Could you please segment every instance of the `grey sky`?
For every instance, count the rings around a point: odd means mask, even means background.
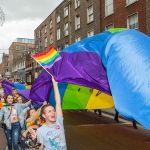
[[[9,52],[7,51],[1,50],[2,49],[8,49],[12,42],[17,38],[34,38],[34,30],[45,18],[64,0],[0,0],[0,6],[2,9],[5,15],[5,22],[4,22],[2,27],[0,27],[0,61],[1,64],[1,60],[2,52]]]

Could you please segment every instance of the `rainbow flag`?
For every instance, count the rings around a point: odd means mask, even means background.
[[[61,57],[57,51],[52,47],[51,47],[48,49],[49,50],[43,53],[35,54],[31,57],[33,58],[45,69],[50,69],[53,65],[54,63],[61,59]]]

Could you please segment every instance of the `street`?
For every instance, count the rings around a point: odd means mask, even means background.
[[[150,144],[150,132],[147,130],[143,128],[139,127],[138,128],[137,130],[133,128],[131,123],[127,122],[123,122],[117,123],[111,118],[103,113],[103,114],[102,118],[90,111],[64,111],[64,119],[65,131],[66,139],[68,150],[140,150],[144,149],[145,150],[149,150]],[[5,150],[6,146],[6,142],[5,137],[3,130],[0,130],[0,138],[1,136],[0,145],[0,150]]]

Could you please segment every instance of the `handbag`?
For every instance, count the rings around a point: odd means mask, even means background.
[[[8,128],[7,127],[5,123],[3,122],[2,121],[1,126],[4,130]],[[9,119],[12,112],[12,107],[11,105],[11,110],[9,115],[7,119],[8,120]]]

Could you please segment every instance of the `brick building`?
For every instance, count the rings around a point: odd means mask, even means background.
[[[73,43],[78,41],[84,38],[91,36],[95,34],[100,33],[100,19],[96,19],[101,17],[100,16],[100,0],[64,0],[34,31],[35,42],[35,46],[36,52],[41,52],[47,50],[50,46],[51,45],[52,46],[59,51]],[[37,75],[41,72],[41,67],[37,66],[35,69],[35,74]]]
[[[18,66],[14,69],[15,66],[13,66],[16,61],[18,60],[18,55],[22,61],[21,57],[22,58],[24,52],[29,49],[32,48],[34,48],[34,40],[32,39],[20,38],[18,38],[14,41],[16,42],[13,42],[9,48],[9,72],[11,73],[11,77],[15,78],[13,77],[16,75],[15,72],[18,68],[19,67],[23,65],[21,64],[25,63],[20,61],[20,65],[19,63]],[[22,56],[19,55],[23,54],[22,55]]]
[[[100,19],[96,19],[100,17],[100,1],[98,0],[64,0],[44,21],[35,29],[34,33],[35,41],[35,45],[38,53],[39,50],[40,52],[39,46],[43,45],[42,46],[42,51],[46,50],[51,44],[54,47],[59,51],[71,44],[82,39],[95,34],[100,33]]]
[[[101,14],[100,18],[101,24],[101,31],[102,31],[115,27],[115,28],[120,27],[134,29],[136,29],[148,35],[150,35],[150,0],[142,1],[144,0],[119,0],[121,1],[115,0],[100,0],[100,6]]]
[[[5,76],[5,78],[10,78],[11,76],[9,70],[9,54],[7,54],[3,53],[2,57],[1,70],[0,74]]]

